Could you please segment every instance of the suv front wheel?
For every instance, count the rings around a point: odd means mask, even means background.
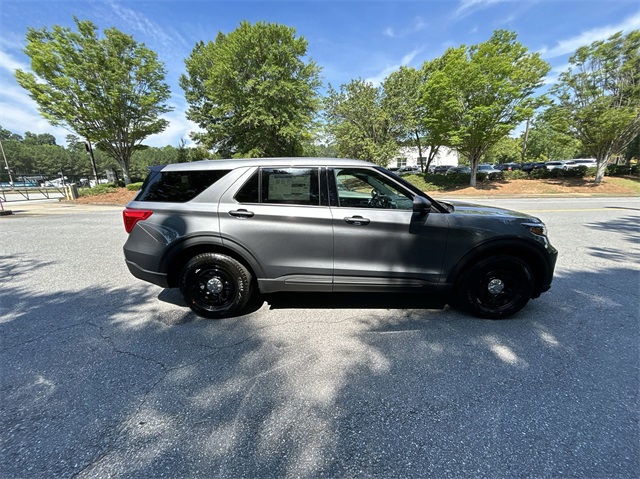
[[[179,288],[185,302],[198,315],[209,318],[216,319],[233,316],[239,313],[247,303],[251,295],[252,283],[251,274],[243,265],[234,259],[225,255],[213,253],[202,253],[191,258],[184,267],[180,275]]]
[[[500,255],[483,259],[476,264],[462,277],[457,289],[457,298],[459,306],[482,318],[499,319],[506,318],[514,314],[524,307],[531,297],[534,286],[533,275],[528,265],[518,258],[506,255]]]

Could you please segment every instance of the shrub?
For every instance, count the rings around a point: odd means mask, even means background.
[[[135,183],[131,183],[125,188],[130,191],[136,191],[140,190],[143,183],[142,182],[139,182]]]
[[[536,179],[547,179],[551,177],[551,171],[546,169],[547,168],[541,168],[539,169],[535,169],[530,172],[529,177],[529,178]]]
[[[617,165],[608,165],[606,168],[606,174],[610,176],[621,176],[630,174],[634,174],[634,168],[627,165]],[[633,165],[635,166],[635,175],[638,173],[638,169],[637,165]]]
[[[113,183],[109,183],[107,184],[99,184],[92,188],[83,188],[79,189],[79,196],[94,196],[115,191],[117,190],[117,185]]]
[[[525,172],[521,170],[514,170],[510,171],[502,171],[504,179],[508,180],[525,179],[530,179],[529,175]]]

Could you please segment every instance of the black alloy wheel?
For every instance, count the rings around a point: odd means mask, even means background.
[[[195,313],[204,317],[215,319],[233,316],[239,313],[247,303],[251,295],[251,274],[243,265],[234,259],[225,255],[212,253],[202,253],[190,259],[184,267],[180,276],[179,288],[184,300]]]
[[[460,305],[478,317],[493,319],[502,319],[511,316],[524,307],[532,296],[534,285],[533,275],[528,265],[520,259],[512,256],[501,255],[484,259],[475,264],[463,278],[458,288],[458,301]]]

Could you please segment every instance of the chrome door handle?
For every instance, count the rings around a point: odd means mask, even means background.
[[[366,225],[370,223],[370,219],[364,218],[360,216],[354,216],[352,217],[346,217],[345,216],[344,221],[350,224],[357,226],[361,226]]]
[[[238,210],[234,210],[227,212],[232,216],[242,218],[249,218],[254,216],[254,213],[245,209],[240,209]]]

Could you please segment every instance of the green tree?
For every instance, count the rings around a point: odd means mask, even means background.
[[[570,132],[568,120],[564,114],[556,107],[551,106],[540,113],[532,122],[529,134],[526,159],[537,161],[546,161],[575,158],[579,152],[581,147],[580,143]]]
[[[22,141],[23,139],[21,136],[6,129],[4,129],[1,125],[0,128],[0,140],[9,140]]]
[[[325,102],[325,115],[328,132],[335,140],[335,146],[339,156],[369,161],[385,167],[391,158],[398,152],[397,135],[388,111],[383,104],[383,90],[368,82],[358,79],[340,87],[339,91],[334,90],[330,85]]]
[[[580,47],[570,59],[571,68],[560,75],[559,83],[555,86],[554,91],[563,115],[569,120],[571,130],[581,142],[584,150],[597,159],[598,164],[595,183],[599,183],[603,180],[607,164],[613,155],[622,153],[638,134],[640,130],[640,30],[636,30],[624,35],[620,32],[603,41],[597,41],[588,46]]]
[[[56,141],[55,137],[51,134],[37,134],[27,131],[23,139],[24,143],[32,145],[56,145]]]
[[[164,102],[170,97],[169,89],[164,81],[165,71],[156,54],[129,36],[112,27],[104,31],[104,38],[98,38],[97,28],[92,22],[75,19],[77,33],[66,27],[54,26],[51,31],[44,29],[29,29],[27,35],[27,45],[24,51],[30,57],[32,73],[16,70],[16,79],[37,103],[40,113],[54,125],[63,125],[104,151],[120,165],[126,184],[129,180],[129,165],[132,154],[148,136],[163,131],[169,123],[161,115],[171,110]]]
[[[635,158],[640,160],[640,133],[630,143],[627,147],[625,151],[624,157],[627,164],[630,164],[631,159]]]
[[[187,73],[179,79],[189,105],[186,117],[198,124],[204,131],[191,134],[195,141],[225,157],[296,156],[301,152],[301,145],[320,105],[317,90],[320,86],[319,73],[320,69],[313,60],[304,61],[307,51],[307,39],[296,36],[295,29],[281,25],[259,22],[253,25],[242,21],[239,27],[227,35],[218,32],[215,42],[199,42],[185,61]]]
[[[451,48],[440,58],[426,64],[424,68],[429,72],[421,93],[421,100],[426,107],[427,115],[424,120],[428,127],[435,127],[446,133],[446,146],[457,149],[462,156],[468,158],[472,167],[471,186],[475,186],[477,167],[481,159],[492,146],[507,135],[521,122],[532,115],[537,102],[532,96],[535,90],[540,86],[550,67],[537,53],[530,53],[527,48],[517,42],[515,33],[498,29],[487,42],[468,47]]]
[[[484,160],[488,163],[494,164],[499,163],[509,163],[520,162],[522,147],[520,139],[507,136],[501,139],[490,148],[485,155]]]
[[[390,119],[392,126],[392,131],[396,134],[396,143],[417,147],[421,167],[423,171],[428,167],[432,160],[438,152],[439,145],[431,149],[425,166],[423,153],[424,139],[428,133],[422,121],[424,114],[424,106],[419,102],[422,79],[422,73],[413,68],[404,66],[390,74],[382,84],[383,92],[382,104]]]

